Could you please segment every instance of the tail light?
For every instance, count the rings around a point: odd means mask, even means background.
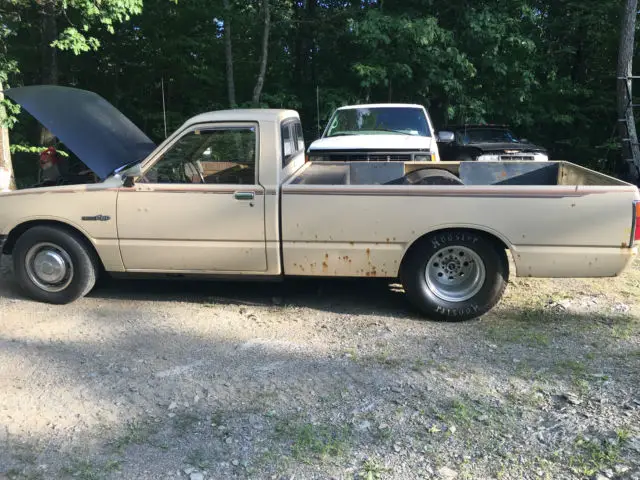
[[[640,201],[634,201],[633,206],[633,243],[640,242]]]

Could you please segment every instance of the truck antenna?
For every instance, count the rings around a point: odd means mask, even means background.
[[[317,106],[316,104],[317,110],[317,129],[318,135],[320,132],[320,118],[319,99],[319,87],[317,84],[316,89],[316,100]]]
[[[164,126],[165,138],[167,138],[167,126],[166,113],[165,100],[164,83],[164,79],[163,77],[161,78],[162,96],[163,112]]]

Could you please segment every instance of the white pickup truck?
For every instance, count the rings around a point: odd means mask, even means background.
[[[335,110],[329,120],[321,137],[313,142],[308,149],[309,161],[441,161],[437,140],[446,144],[454,139],[453,132],[440,132],[437,136],[431,119],[427,111],[422,105],[385,103],[381,104],[351,105],[342,107]]]
[[[64,87],[36,86],[6,90],[5,94],[35,116],[97,175],[95,183],[37,187],[0,194],[0,242],[3,253],[12,255],[16,278],[26,294],[40,301],[67,304],[92,290],[98,273],[266,279],[300,276],[399,278],[411,303],[429,319],[461,320],[479,317],[497,305],[510,276],[507,251],[511,251],[518,276],[549,277],[608,277],[620,274],[634,257],[640,237],[640,194],[635,186],[567,162],[380,162],[306,162],[299,115],[293,110],[252,109],[209,112],[190,118],[158,147],[108,102],[93,93]]]

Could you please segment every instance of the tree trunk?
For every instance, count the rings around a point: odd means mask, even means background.
[[[264,83],[266,72],[268,56],[269,37],[271,24],[270,19],[270,11],[269,0],[263,0],[264,27],[262,45],[262,52],[261,57],[260,70],[253,93],[253,99],[252,99],[254,106],[258,106]]]
[[[56,48],[50,45],[58,38],[58,32],[56,18],[56,0],[48,0],[43,6],[41,13],[41,37],[42,41],[41,48],[41,80],[43,84],[50,84],[54,85],[58,84],[58,75],[57,52]],[[39,145],[46,145],[52,143],[54,136],[44,127],[39,128]]]
[[[232,47],[231,28],[231,15],[230,0],[224,0],[223,3],[225,12],[224,25],[225,51],[228,98],[231,109],[236,106],[235,88]]]
[[[619,127],[620,135],[623,140],[622,144],[623,150],[623,159],[627,164],[630,175],[630,180],[636,183],[640,183],[640,150],[632,105],[632,80],[628,77],[632,76],[632,70],[637,10],[638,0],[623,0],[625,4],[621,25],[617,73],[618,83],[617,91]]]
[[[16,190],[16,189],[9,145],[9,141],[8,128],[3,126],[1,122],[0,125],[0,191]],[[2,104],[0,103],[0,122],[4,121],[6,117],[6,111]],[[0,102],[4,100],[2,81],[0,81]]]

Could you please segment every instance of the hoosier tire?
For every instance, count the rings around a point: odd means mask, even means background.
[[[93,253],[78,235],[60,228],[45,226],[36,226],[28,230],[19,237],[13,250],[14,271],[19,285],[28,296],[39,301],[55,304],[66,304],[86,295],[95,285],[97,276],[98,264]]]
[[[486,236],[478,232],[463,230],[454,230],[432,234],[424,238],[411,248],[403,262],[400,277],[409,301],[427,318],[440,321],[465,321],[480,317],[492,309],[500,300],[508,283],[509,269],[506,253]]]

